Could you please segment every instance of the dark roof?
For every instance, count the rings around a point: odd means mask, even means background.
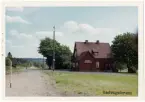
[[[86,52],[82,52],[79,57],[78,60],[79,60],[85,56],[87,56],[85,55],[89,53],[93,58],[94,56],[88,51],[84,51]]]
[[[101,43],[100,41],[98,45],[96,42],[86,42],[88,43],[80,42],[75,42],[75,45],[77,50],[77,54],[78,58],[80,55],[83,56],[80,54],[86,54],[82,52],[86,52],[89,51],[94,57],[95,58],[108,58],[108,55],[112,54],[111,53],[111,49],[109,43]]]

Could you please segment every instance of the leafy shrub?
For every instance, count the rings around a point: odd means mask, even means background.
[[[6,57],[6,66],[10,66],[12,62],[11,62],[10,58]]]

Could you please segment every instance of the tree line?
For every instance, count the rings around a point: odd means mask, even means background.
[[[25,67],[29,67],[33,66],[39,68],[44,68],[45,65],[45,69],[47,67],[46,64],[41,63],[43,62],[40,62],[36,61],[38,62],[29,60],[22,58],[16,58],[12,56],[11,52],[9,52],[6,58],[6,64],[5,64],[7,69],[11,68],[8,66],[10,66],[10,62],[12,62],[12,66],[13,68],[17,68],[18,66]]]

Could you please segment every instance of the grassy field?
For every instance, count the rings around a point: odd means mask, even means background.
[[[129,74],[111,73],[88,73],[70,72],[53,72],[52,74],[52,71],[45,71],[45,72],[49,78],[55,82],[55,85],[58,90],[64,94],[68,96],[70,95],[71,96],[137,96],[138,94],[138,75],[136,74]],[[119,91],[120,92],[128,92],[125,94],[119,94]],[[114,92],[114,94],[109,93],[109,90],[110,91]],[[107,93],[103,93],[107,91],[108,93],[106,94]],[[116,93],[117,91],[118,93]]]
[[[18,66],[16,67],[18,68],[14,68],[13,66],[12,71],[12,73],[20,72],[24,70],[25,68],[26,67]],[[6,66],[7,67],[6,70],[6,74],[10,74],[10,67]]]

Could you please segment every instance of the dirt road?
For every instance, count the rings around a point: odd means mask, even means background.
[[[44,73],[41,71],[43,70],[29,69],[27,70],[26,70],[22,72],[13,74],[12,77],[12,88],[9,87],[10,77],[10,75],[6,75],[6,90],[5,92],[6,96],[60,96],[53,86],[50,84],[48,80],[46,81],[44,77]]]

